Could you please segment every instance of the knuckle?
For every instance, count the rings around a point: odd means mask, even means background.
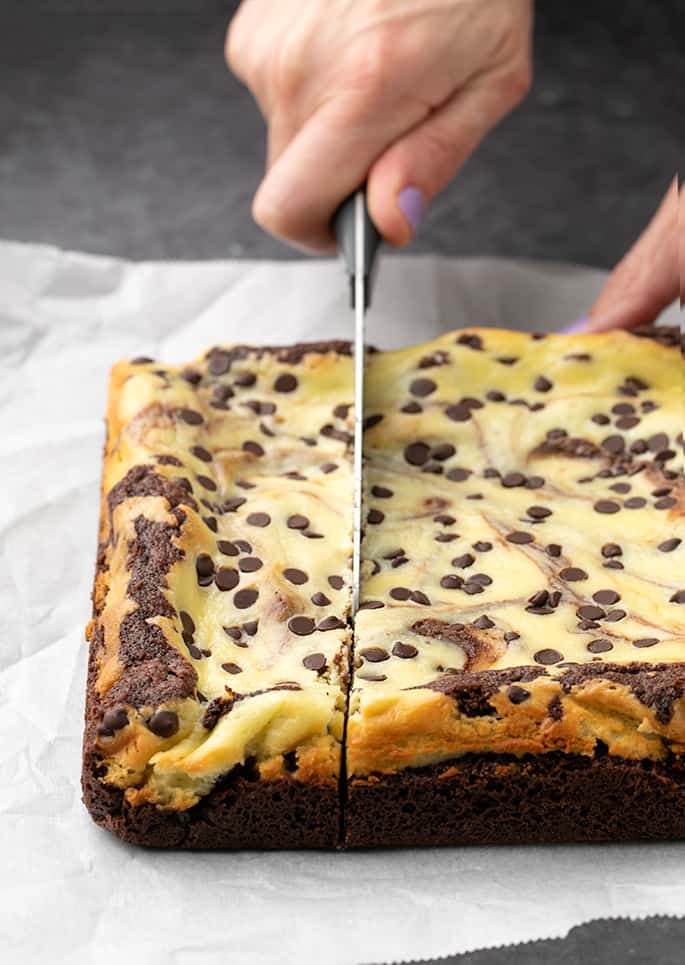
[[[380,26],[366,35],[354,44],[346,59],[345,70],[352,84],[356,89],[372,99],[380,98],[393,87],[394,66],[397,60],[397,43],[393,31]]]
[[[517,63],[508,74],[507,81],[507,89],[513,104],[517,104],[521,102],[529,92],[532,85],[533,76],[532,71],[532,64],[527,58]]]
[[[281,103],[292,103],[296,98],[302,87],[306,72],[305,51],[302,37],[294,31],[284,37],[273,58],[269,72],[269,86],[273,93],[274,99]]]

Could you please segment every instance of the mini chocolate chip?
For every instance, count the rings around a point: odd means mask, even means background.
[[[611,589],[603,589],[593,593],[593,599],[595,602],[604,606],[616,603],[620,600],[620,595],[615,591]]]
[[[462,587],[464,582],[463,578],[456,574],[447,574],[440,579],[440,586],[445,589],[458,589]]]
[[[594,504],[593,509],[600,514],[613,514],[619,512],[621,508],[619,504],[612,500],[599,500]]]
[[[422,442],[416,442],[407,446],[404,451],[404,459],[411,465],[420,466],[426,463],[429,457],[430,451],[430,447]]]
[[[411,595],[411,590],[408,588],[399,586],[391,588],[389,596],[393,599],[400,601],[405,601],[409,599]]]
[[[431,605],[431,601],[426,594],[419,590],[414,590],[411,594],[411,600],[416,603],[427,606]]]
[[[243,442],[242,447],[243,451],[247,452],[259,457],[264,455],[264,450],[262,446],[258,443],[251,440]]]
[[[417,378],[410,385],[409,390],[411,394],[417,397],[424,397],[430,395],[436,390],[437,386],[433,380],[426,378]]]
[[[247,609],[255,603],[259,594],[256,589],[247,588],[239,590],[234,596],[232,601],[237,609]]]
[[[238,674],[242,672],[242,668],[235,663],[229,662],[221,664],[221,668],[228,673],[233,674]]]
[[[368,681],[379,682],[383,681],[387,679],[387,675],[383,674],[365,673],[357,673],[355,678]]]
[[[250,620],[245,622],[242,626],[243,629],[247,635],[252,636],[256,634],[258,627],[258,620]]]
[[[504,634],[505,641],[510,642],[520,638],[520,634],[515,631],[506,631]]]
[[[374,663],[381,662],[388,660],[390,655],[388,653],[383,647],[368,647],[360,650],[360,655],[368,662]]]
[[[178,410],[178,414],[182,421],[189,425],[199,425],[203,423],[204,419],[201,413],[195,410],[188,408],[182,408]]]
[[[205,578],[210,577],[210,582],[214,572],[214,566],[212,558],[207,554],[199,554],[196,558],[195,562],[196,570],[198,578]]]
[[[613,644],[609,640],[602,638],[590,641],[587,645],[586,649],[593,654],[597,654],[609,651],[613,649]]]
[[[377,498],[390,498],[394,495],[393,490],[379,485],[374,485],[371,489],[372,495]]]
[[[530,533],[519,531],[510,532],[506,537],[507,541],[517,544],[527,544],[533,542],[534,537]]]
[[[242,506],[247,500],[243,497],[232,497],[224,502],[222,508],[224,512],[234,512]]]
[[[627,614],[625,610],[619,608],[610,610],[606,615],[605,619],[609,622],[617,622],[625,618]]]
[[[241,371],[234,378],[234,383],[239,386],[245,388],[253,386],[256,382],[256,376],[252,373],[248,371]]]
[[[647,501],[641,497],[631,497],[624,502],[624,507],[630,509],[637,509],[641,508],[645,506]]]
[[[254,557],[246,557],[239,561],[238,565],[241,572],[247,572],[245,573],[255,572],[261,568],[263,564],[261,559]]]
[[[522,486],[526,483],[526,478],[521,472],[511,472],[502,477],[501,484],[506,488],[512,488]]]
[[[256,512],[248,515],[246,521],[250,525],[262,528],[267,527],[271,522],[271,518],[269,514],[262,512]]]
[[[660,543],[657,548],[662,552],[672,552],[681,544],[682,540],[678,537],[674,537],[666,540]]]
[[[625,416],[618,419],[616,423],[616,427],[624,431],[631,429],[638,425],[641,421],[638,416]]]
[[[612,454],[618,454],[624,451],[625,445],[625,439],[620,435],[612,435],[605,438],[601,443],[601,447],[606,451]]]
[[[308,581],[308,574],[301,570],[296,568],[287,568],[283,570],[283,576],[290,582],[295,585],[302,585]]]
[[[543,487],[545,485],[545,481],[543,477],[537,476],[531,476],[526,479],[525,487],[529,489],[535,489]]]
[[[623,564],[619,560],[615,559],[610,559],[601,565],[606,568],[615,569],[619,570],[624,568]]]
[[[310,520],[306,516],[299,514],[293,514],[287,518],[287,524],[288,528],[299,530],[307,529],[310,524]]]
[[[491,577],[486,574],[482,573],[478,573],[469,575],[469,581],[472,582],[479,583],[483,586],[487,586],[491,585],[493,581],[492,581]]]
[[[541,607],[547,605],[549,600],[549,591],[542,589],[531,596],[528,601],[531,606],[535,608]]]
[[[192,617],[188,612],[181,610],[179,613],[180,620],[184,631],[191,635],[195,632],[195,624]]]
[[[612,543],[607,543],[602,546],[601,552],[603,557],[610,558],[622,555],[622,548],[618,544]]]
[[[281,373],[276,379],[273,385],[274,390],[281,393],[288,393],[294,391],[298,385],[298,380],[296,376],[291,373]]]
[[[584,604],[577,609],[576,613],[578,617],[585,621],[595,621],[604,618],[605,612],[602,608],[588,604]]]
[[[106,730],[113,732],[122,729],[127,726],[129,721],[127,711],[122,708],[112,708],[104,712],[102,719],[102,727]]]
[[[468,581],[463,584],[462,590],[468,595],[475,595],[484,592],[484,588],[480,583]]]
[[[464,422],[471,419],[471,409],[473,408],[463,401],[456,404],[449,405],[445,410],[446,416],[451,420],[457,422]]]
[[[647,445],[650,451],[656,453],[667,448],[669,441],[668,437],[665,433],[661,432],[650,436],[647,440]]]
[[[316,606],[325,606],[329,605],[331,601],[323,592],[318,592],[313,594],[311,598],[311,602]]]
[[[493,545],[490,541],[478,541],[472,544],[473,548],[480,552],[487,552],[493,549]]]
[[[679,604],[685,603],[685,590],[678,590],[669,598],[669,602]]]
[[[207,449],[199,445],[195,445],[190,448],[190,452],[197,458],[204,462],[212,462],[212,455]]]
[[[580,568],[574,567],[564,567],[559,574],[560,578],[569,582],[580,581],[588,579],[588,574]]]
[[[320,466],[321,471],[325,474],[330,474],[338,469],[338,465],[336,463],[328,462]]]
[[[242,635],[242,631],[240,627],[236,626],[223,626],[223,630],[229,637],[235,641],[239,641]]]
[[[369,609],[374,609],[383,608],[385,604],[381,601],[375,600],[367,600],[360,604],[359,608],[360,610]]]
[[[530,698],[530,692],[523,688],[515,684],[508,686],[507,695],[511,703],[517,705],[522,703]]]
[[[546,507],[534,505],[527,508],[526,512],[532,519],[544,519],[552,515],[552,510]]]
[[[554,649],[549,648],[545,648],[536,652],[533,657],[536,663],[544,665],[553,665],[563,660],[563,654]]]
[[[451,481],[456,482],[461,482],[467,480],[471,474],[470,470],[462,468],[456,468],[449,470],[446,474],[446,478]]]
[[[328,577],[328,582],[331,587],[336,590],[341,590],[344,585],[344,581],[342,577],[337,575],[333,575]]]
[[[433,521],[445,526],[451,526],[456,522],[455,518],[447,514],[440,514],[433,517]]]
[[[346,624],[336,616],[331,615],[324,618],[318,625],[317,629],[321,631],[329,631],[335,629],[345,629]]]
[[[506,396],[501,391],[497,390],[489,390],[486,394],[487,399],[492,402],[502,402],[506,400]]]
[[[561,556],[562,548],[560,544],[551,543],[546,546],[545,550],[548,555],[552,557],[557,558]]]
[[[671,508],[677,505],[677,500],[673,497],[663,497],[655,501],[654,508],[659,510],[663,510]]]
[[[609,417],[602,413],[596,413],[590,418],[594,423],[600,425],[606,425],[610,423]]]
[[[294,616],[288,622],[288,626],[289,630],[299,636],[304,636],[312,634],[315,629],[315,621],[309,617],[303,616]]]
[[[206,489],[212,491],[216,491],[218,487],[215,481],[209,477],[202,475],[197,475],[197,481]]]
[[[215,574],[215,583],[219,590],[224,591],[228,591],[233,589],[238,585],[239,579],[238,571],[232,568],[221,567]]]
[[[303,665],[307,669],[320,673],[326,669],[327,664],[325,654],[318,652],[306,655],[302,660]]]
[[[374,525],[382,523],[385,518],[385,514],[381,511],[377,509],[370,509],[367,515],[367,522]]]
[[[412,400],[401,407],[400,411],[407,414],[417,414],[423,411],[421,405],[417,402]]]
[[[409,659],[418,656],[418,649],[413,645],[404,643],[401,641],[397,641],[393,644],[392,651],[392,655],[402,659]]]
[[[479,629],[489,629],[495,626],[495,623],[486,615],[482,615],[482,616],[473,621],[472,620],[472,625]]]
[[[550,380],[543,376],[539,376],[535,381],[534,386],[535,390],[539,392],[548,392],[553,388],[553,384]]]
[[[633,640],[633,646],[639,648],[647,648],[655,645],[659,643],[659,640],[656,638],[641,638],[639,639]]]
[[[469,552],[462,555],[451,560],[451,565],[455,566],[455,567],[464,569],[470,567],[475,561],[475,556]]]
[[[609,487],[613,492],[620,494],[624,494],[628,493],[631,489],[631,484],[623,482],[619,482],[614,484]]]
[[[146,724],[148,729],[157,736],[164,738],[168,738],[174,735],[178,731],[179,725],[178,715],[174,711],[164,710],[156,710]]]

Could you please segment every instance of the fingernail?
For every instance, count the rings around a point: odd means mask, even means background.
[[[412,230],[412,234],[416,233],[423,217],[425,209],[425,202],[421,191],[417,188],[409,185],[399,192],[397,199],[398,206],[407,220]]]
[[[575,334],[584,330],[590,320],[586,317],[581,317],[560,330],[561,334]]]

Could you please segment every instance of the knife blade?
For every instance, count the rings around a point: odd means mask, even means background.
[[[334,229],[350,280],[350,301],[355,313],[354,339],[354,447],[353,576],[352,615],[356,614],[360,600],[361,540],[362,535],[364,394],[365,329],[365,313],[370,304],[371,286],[375,259],[381,238],[369,216],[365,189],[360,189],[342,204],[334,217]]]

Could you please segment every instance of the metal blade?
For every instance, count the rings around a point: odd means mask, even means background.
[[[360,594],[361,541],[362,527],[362,473],[364,398],[364,326],[366,299],[365,282],[365,242],[366,216],[364,192],[360,191],[355,195],[354,220],[355,242],[354,305],[355,309],[354,356],[354,384],[355,388],[354,409],[354,504],[353,531],[353,580],[352,613],[354,616],[359,608]]]

